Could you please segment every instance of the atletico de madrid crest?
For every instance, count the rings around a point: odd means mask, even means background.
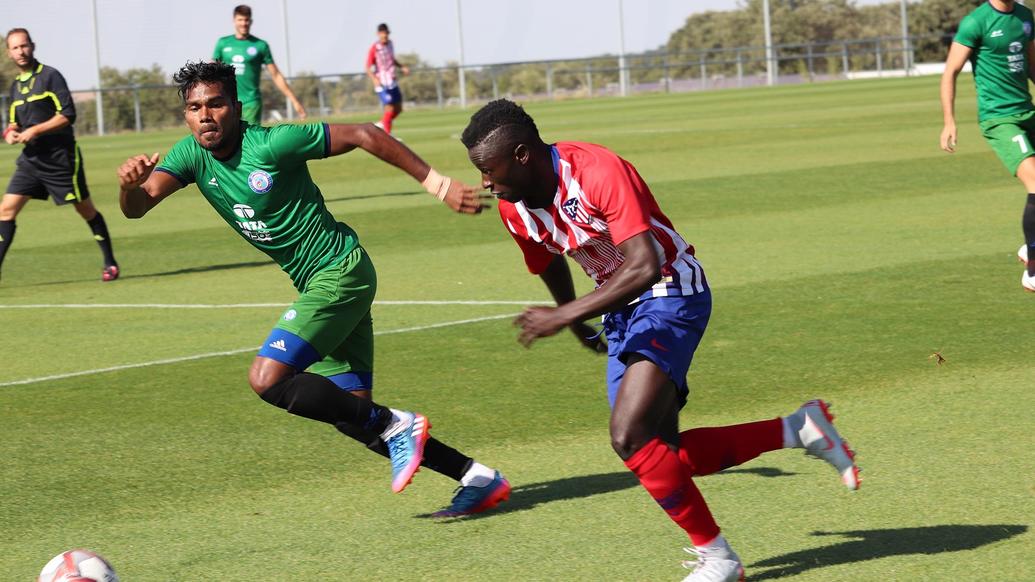
[[[588,222],[588,216],[582,209],[579,203],[579,198],[571,198],[562,202],[561,207],[562,211],[572,220],[583,222]]]

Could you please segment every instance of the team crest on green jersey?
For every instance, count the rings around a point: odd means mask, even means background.
[[[248,184],[252,191],[258,194],[263,194],[268,192],[272,188],[273,182],[272,176],[268,172],[261,170],[255,170],[248,176]]]

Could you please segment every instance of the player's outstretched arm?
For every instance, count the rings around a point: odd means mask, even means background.
[[[617,245],[624,258],[624,262],[604,285],[578,299],[560,305],[556,308],[540,307],[528,307],[514,322],[523,329],[518,340],[527,347],[538,338],[551,336],[575,323],[621,308],[643,293],[660,279],[659,258],[649,231],[644,231]]]
[[[478,214],[490,206],[486,202],[492,195],[482,194],[476,189],[460,182],[441,175],[409,148],[372,124],[329,124],[329,156],[340,155],[359,148],[402,170],[421,183],[427,191],[459,213]]]
[[[159,160],[159,154],[155,152],[152,156],[140,155],[130,158],[119,167],[118,174],[120,189],[119,197],[121,209],[127,218],[141,218],[151,209],[167,197],[184,186],[178,179],[164,172],[153,172]]]
[[[305,120],[307,116],[306,110],[289,85],[277,66],[273,63],[268,63],[266,66],[269,73],[274,84],[286,98],[290,100],[294,108],[298,114],[301,120]]]
[[[944,124],[940,139],[940,145],[943,150],[950,153],[955,152],[957,141],[957,130],[954,111],[954,105],[957,79],[965,64],[970,57],[972,52],[971,48],[957,42],[953,42],[950,48],[945,67],[941,80],[940,93]]]

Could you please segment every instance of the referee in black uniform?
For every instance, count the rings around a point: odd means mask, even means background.
[[[71,204],[87,223],[104,256],[103,281],[114,281],[119,275],[106,223],[89,198],[82,157],[74,136],[75,107],[64,78],[56,69],[39,63],[34,57],[35,46],[28,31],[23,28],[14,28],[6,34],[8,54],[21,71],[11,85],[10,125],[2,131],[7,145],[23,144],[24,148],[16,163],[16,168],[0,204],[0,265],[14,238],[16,216],[30,199],[46,199],[49,195],[57,205]]]

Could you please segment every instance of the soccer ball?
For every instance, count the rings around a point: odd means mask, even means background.
[[[45,565],[38,578],[38,582],[118,582],[118,578],[112,566],[101,556],[93,552],[82,549],[73,549],[56,556]]]

